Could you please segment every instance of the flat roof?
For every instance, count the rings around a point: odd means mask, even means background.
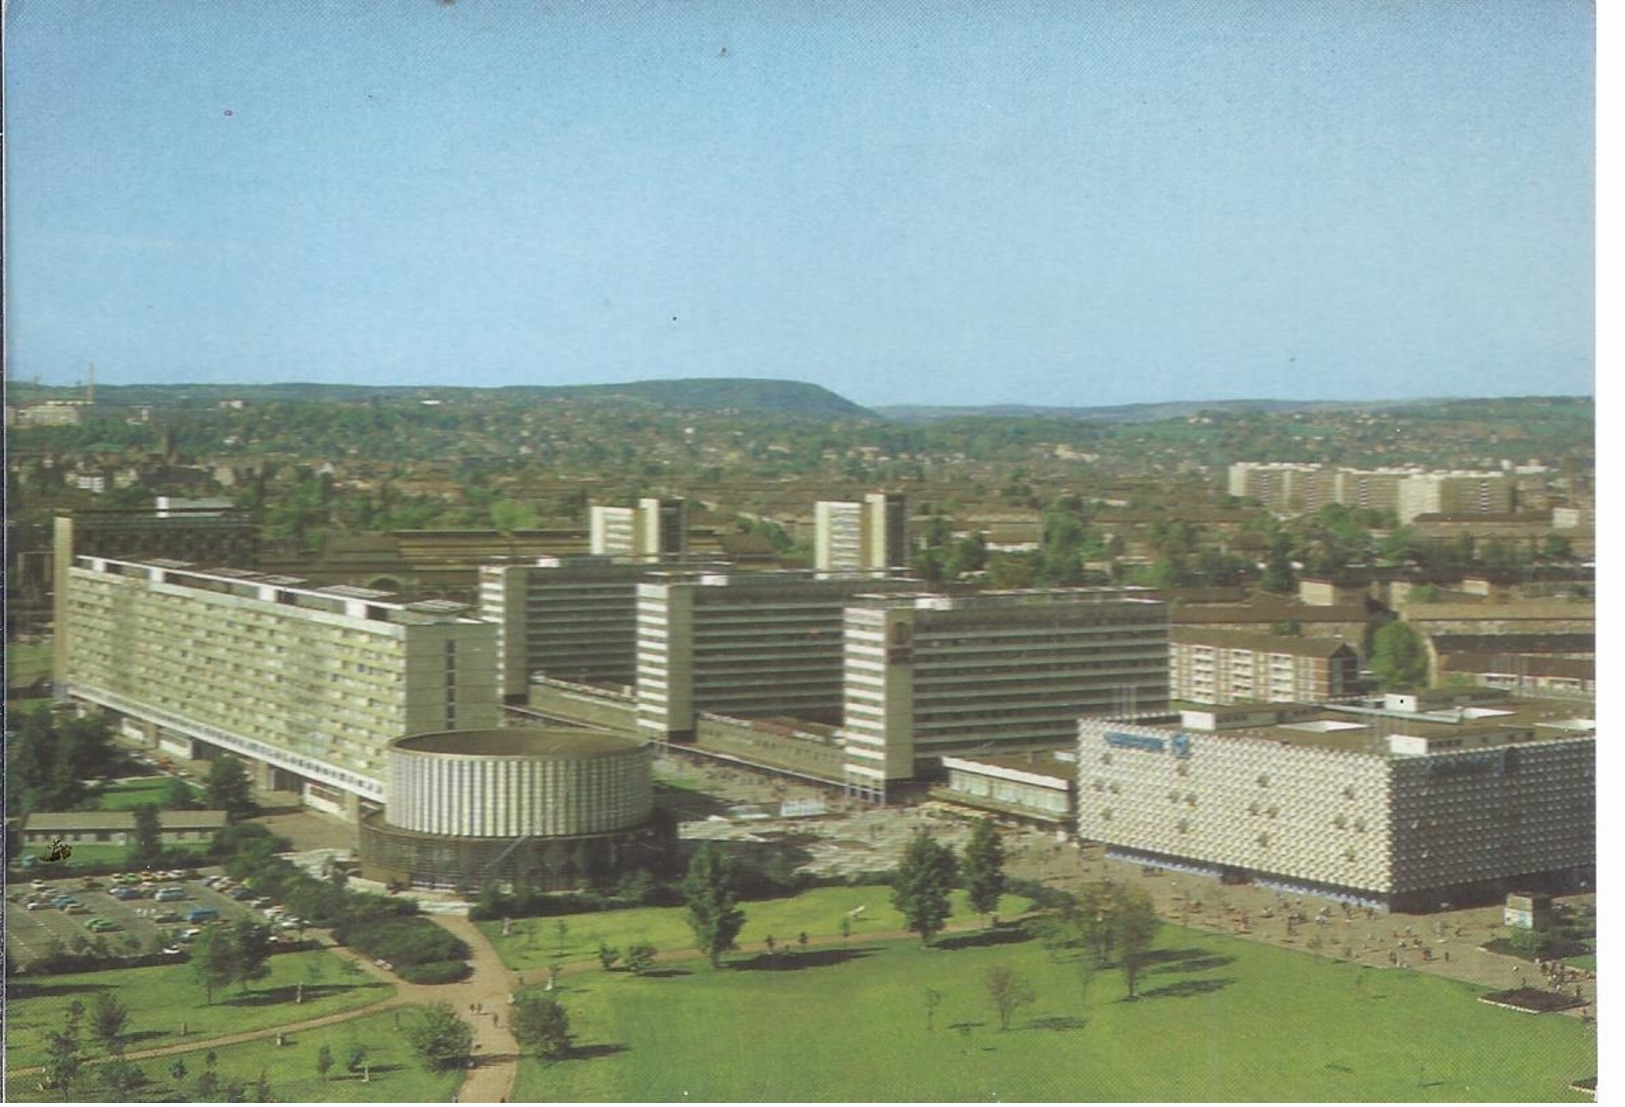
[[[436,754],[458,756],[533,758],[588,758],[620,754],[643,747],[645,743],[637,739],[604,732],[564,727],[514,727],[434,732],[406,737],[392,742],[392,748],[416,754]]]
[[[23,817],[22,825],[25,832],[49,832],[83,830],[132,830],[135,824],[134,811],[82,811],[78,812],[36,812]],[[167,830],[223,827],[228,821],[227,812],[217,810],[191,811],[168,810],[159,812],[160,827]]]
[[[1347,706],[1305,710],[1306,705],[1276,704],[1232,705],[1222,708],[1193,707],[1186,710],[1233,717],[1295,707],[1298,713],[1282,724],[1243,725],[1201,733],[1206,737],[1264,738],[1287,745],[1355,752],[1386,752],[1389,737],[1401,735],[1430,739],[1463,738],[1465,747],[1473,747],[1531,743],[1578,737],[1593,731],[1575,723],[1576,704],[1570,700],[1508,699],[1414,712]]]

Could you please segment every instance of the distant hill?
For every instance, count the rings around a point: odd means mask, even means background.
[[[1148,422],[1174,418],[1186,418],[1206,412],[1247,412],[1270,413],[1305,411],[1385,409],[1400,407],[1422,407],[1451,401],[1428,399],[1397,401],[1296,401],[1257,399],[1253,400],[1179,401],[1086,407],[1059,407],[1028,405],[937,406],[919,405],[895,405],[874,407],[873,413],[889,420],[912,422],[974,417],[1072,419],[1119,423]]]
[[[873,419],[875,414],[819,385],[789,380],[729,378],[697,378],[586,385],[533,385],[480,388],[433,386],[376,386],[299,382],[252,384],[97,385],[99,404],[162,407],[212,405],[231,400],[354,403],[376,398],[434,400],[449,403],[518,398],[532,402],[554,399],[574,399],[655,405],[673,410],[735,410],[745,414],[798,416],[821,419]],[[25,404],[50,399],[80,399],[83,393],[78,388],[40,387],[24,382],[7,382],[8,403]]]

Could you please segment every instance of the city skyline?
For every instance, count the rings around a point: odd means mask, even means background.
[[[811,16],[745,4],[529,9],[471,1],[226,12],[199,6],[155,15],[98,3],[33,0],[7,8],[8,366],[13,378],[71,385],[94,360],[98,383],[574,384],[680,377],[766,377],[813,381],[859,403],[1112,405],[1156,400],[1592,393],[1594,9],[1581,3],[1102,5],[1079,11],[1034,4],[949,9],[851,3]]]

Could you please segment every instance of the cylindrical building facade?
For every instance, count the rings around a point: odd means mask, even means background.
[[[511,728],[419,734],[395,741],[388,749],[386,810],[361,822],[362,876],[412,886],[476,888],[495,881],[521,883],[547,890],[569,888],[638,868],[658,869],[667,844],[654,829],[650,748],[636,739],[572,728]]]

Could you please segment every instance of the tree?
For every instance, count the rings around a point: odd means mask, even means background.
[[[181,777],[171,777],[165,789],[161,806],[168,810],[183,810],[194,809],[199,806],[196,790]]]
[[[545,1058],[560,1059],[569,1055],[573,1042],[567,1011],[560,1002],[532,993],[521,996],[514,1006],[509,1019],[512,1031],[521,1048],[532,1051]]]
[[[1160,924],[1160,919],[1148,894],[1138,887],[1124,887],[1119,889],[1113,911],[1112,927],[1119,965],[1124,977],[1130,999],[1136,998],[1137,980]]]
[[[109,990],[98,991],[90,1016],[90,1027],[93,1035],[109,1053],[122,1055],[126,1029],[129,1017],[129,1009]]]
[[[911,838],[896,871],[891,898],[892,904],[903,914],[907,928],[921,936],[923,945],[929,945],[951,914],[951,891],[957,870],[957,863],[952,848],[939,843],[922,829]]]
[[[1384,690],[1405,691],[1425,686],[1428,679],[1429,664],[1426,648],[1420,636],[1405,621],[1395,620],[1378,630],[1374,636],[1371,664],[1373,675]]]
[[[1000,1032],[1008,1030],[1011,1019],[1017,1009],[1033,1002],[1036,998],[1036,992],[1029,981],[1007,965],[1001,964],[992,967],[988,970],[985,981],[988,994],[998,1016]]]
[[[318,1050],[315,1063],[319,1078],[325,1080],[333,1066],[334,1060],[330,1046],[324,1043]]]
[[[431,1071],[444,1071],[462,1066],[473,1051],[473,1030],[448,1003],[437,1003],[423,1011],[405,1027],[406,1038],[423,1065]]]
[[[642,941],[629,945],[625,957],[626,967],[634,974],[641,975],[653,967],[657,950],[654,945],[646,941]]]
[[[366,1046],[358,1042],[351,1042],[346,1053],[346,1069],[349,1073],[354,1074],[362,1071],[366,1064],[369,1051]]]
[[[934,1032],[934,1017],[937,1009],[940,1005],[943,995],[939,990],[932,988],[927,988],[924,994],[926,1017],[926,1027],[928,1032]]]
[[[148,863],[156,860],[161,856],[163,849],[159,809],[154,803],[143,803],[135,806],[132,812],[134,819],[134,841],[129,852],[129,858],[132,863]]]
[[[231,933],[221,926],[207,928],[194,944],[190,963],[194,977],[206,988],[206,1003],[212,1006],[212,994],[215,989],[229,985],[237,976],[235,944]]]
[[[1286,594],[1296,591],[1297,582],[1290,557],[1288,540],[1284,534],[1278,533],[1271,542],[1271,553],[1261,576],[1259,586],[1264,591],[1279,594]]]
[[[82,1068],[83,1060],[79,1052],[80,1040],[79,1019],[83,1011],[83,1005],[75,1000],[69,1009],[68,1018],[62,1030],[49,1032],[47,1036],[46,1059],[44,1068],[47,1086],[61,1091],[64,1101],[70,1098],[70,1087]]]
[[[971,907],[983,919],[996,912],[1005,886],[1004,862],[1005,856],[1001,839],[991,817],[984,817],[973,826],[971,836],[964,849],[961,873]]]
[[[600,940],[597,955],[603,968],[606,972],[611,970],[620,956],[620,952],[617,948],[609,946],[606,942]]]
[[[230,934],[233,977],[247,993],[249,983],[262,979],[269,974],[270,939],[271,933],[267,927],[245,917],[235,925]]]
[[[133,1098],[133,1093],[147,1082],[147,1078],[140,1068],[120,1057],[98,1066],[96,1070],[97,1081],[107,1100],[113,1102],[130,1102]]]
[[[258,809],[252,798],[252,789],[246,766],[231,754],[224,754],[211,763],[206,786],[207,805],[210,809],[226,811],[230,821],[234,822],[253,815]]]
[[[736,940],[745,920],[745,913],[736,906],[734,869],[727,859],[711,842],[705,842],[696,851],[682,885],[682,890],[688,910],[688,921],[696,939],[698,949],[707,955],[713,968],[719,967],[722,953],[737,948]]]

